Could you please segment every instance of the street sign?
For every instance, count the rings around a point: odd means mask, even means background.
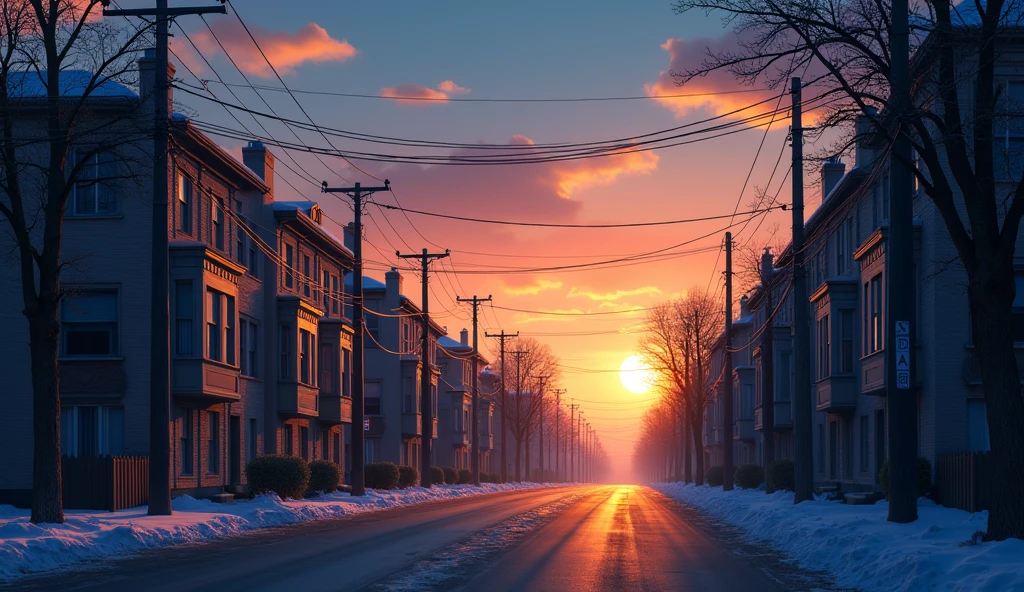
[[[364,418],[363,423],[363,427],[364,431],[369,431],[370,429],[370,419],[368,418]]]
[[[896,363],[896,388],[906,390],[911,389],[910,368],[911,361],[910,342],[910,321],[896,321],[895,325],[896,335],[896,349],[895,353]]]

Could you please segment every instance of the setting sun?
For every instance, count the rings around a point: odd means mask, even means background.
[[[637,355],[631,355],[625,359],[620,367],[620,381],[627,390],[635,394],[644,394],[650,391],[654,384],[656,376],[654,372],[641,356]]]

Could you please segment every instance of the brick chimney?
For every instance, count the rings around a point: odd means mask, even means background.
[[[744,318],[750,315],[749,302],[749,297],[745,295],[740,298],[740,319]]]
[[[465,328],[463,328],[460,333],[460,341],[463,346],[468,346],[469,344],[468,330]]]
[[[247,146],[242,149],[244,165],[264,181],[264,182],[270,189],[270,193],[273,194],[274,184],[274,173],[275,159],[272,153],[268,151],[261,141],[250,141]]]
[[[821,172],[822,198],[823,203],[832,190],[840,181],[844,176],[846,165],[840,161],[837,157],[829,157],[822,166]]]
[[[396,303],[403,290],[403,280],[402,275],[398,272],[396,268],[393,268],[385,274],[386,296],[387,300],[392,300]]]
[[[155,90],[155,75],[156,53],[155,48],[145,49],[144,56],[137,61],[139,72],[139,90],[140,98],[152,114],[153,107],[151,102],[152,96]],[[168,114],[173,114],[173,87],[168,87]],[[172,80],[176,71],[174,66],[169,61],[168,66],[168,79]]]
[[[355,227],[354,222],[350,222],[345,226],[343,234],[344,246],[350,250],[354,250]]]
[[[769,283],[774,273],[773,258],[770,248],[766,247],[761,257],[761,280],[763,289],[768,290],[769,288]]]

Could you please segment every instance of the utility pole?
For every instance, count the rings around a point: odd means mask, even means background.
[[[761,259],[761,284],[764,295],[763,302],[765,313],[765,324],[762,330],[760,359],[762,370],[762,424],[763,446],[763,465],[766,470],[774,460],[774,372],[773,337],[774,314],[772,295],[770,286],[774,269],[772,254],[766,247]],[[766,493],[773,493],[774,489],[769,482],[766,486]],[[788,368],[782,370],[788,373]]]
[[[583,414],[582,409],[577,416],[577,428],[576,432],[577,436],[576,438],[577,442],[576,452],[577,458],[577,467],[578,471],[577,478],[578,482],[583,482],[583,455],[582,457],[583,449],[582,429],[583,425]]]
[[[507,482],[507,442],[506,419],[507,408],[506,407],[506,391],[505,376],[506,372],[505,359],[505,340],[519,336],[518,330],[515,334],[506,334],[503,330],[498,334],[485,333],[485,337],[498,338],[500,343],[501,373],[501,394],[500,398],[501,412],[501,418],[500,422],[501,430],[501,475],[502,483]]]
[[[149,494],[148,515],[171,515],[171,467],[170,438],[171,399],[169,373],[170,357],[168,227],[168,202],[170,189],[168,184],[169,80],[168,31],[171,18],[184,15],[227,14],[222,0],[220,6],[168,8],[168,0],[156,0],[155,9],[108,10],[109,0],[102,0],[104,16],[155,17],[156,37],[154,76],[154,154],[151,274],[151,314]]]
[[[570,431],[567,449],[569,460],[569,465],[568,482],[575,482],[575,468],[574,447],[575,410],[580,406],[577,404],[570,404]]]
[[[734,446],[733,437],[733,401],[732,322],[732,236],[731,232],[725,232],[725,239],[725,334],[724,357],[723,428],[723,491],[731,491],[733,487],[733,450]]]
[[[432,487],[432,473],[431,469],[433,430],[433,407],[431,381],[431,369],[429,341],[429,308],[428,285],[429,276],[428,263],[434,259],[441,259],[450,256],[450,250],[440,253],[431,254],[425,247],[420,254],[403,254],[396,252],[397,257],[404,259],[417,259],[421,260],[422,286],[422,314],[420,363],[421,367],[421,396],[420,400],[421,420],[421,447],[420,478],[422,487],[428,488]]]
[[[917,403],[916,382],[911,358],[914,347],[916,323],[913,245],[913,181],[911,140],[907,134],[911,127],[906,116],[911,106],[909,86],[909,37],[908,0],[893,1],[891,13],[891,68],[890,72],[891,106],[895,119],[895,134],[890,163],[889,235],[886,250],[888,277],[897,279],[886,282],[888,305],[886,324],[886,384],[888,415],[890,496],[887,520],[900,523],[917,521]]]
[[[352,496],[365,496],[364,433],[365,429],[364,394],[364,335],[365,331],[362,290],[362,219],[363,198],[380,191],[390,191],[390,181],[385,179],[383,186],[373,187],[362,187],[360,183],[355,183],[353,187],[329,187],[325,180],[322,184],[322,193],[343,193],[353,200],[354,219],[353,238],[353,268],[352,297],[353,305],[352,320],[354,328],[352,362],[352,400],[353,406],[350,450],[352,463],[350,471],[351,477]]]
[[[802,85],[799,77],[792,77],[791,82],[792,106],[792,238],[791,246],[794,309],[793,332],[793,366],[794,388],[793,396],[794,434],[794,458],[795,482],[794,503],[813,500],[813,463],[812,422],[809,365],[810,350],[809,343],[809,309],[804,260],[803,144],[802,135]]]
[[[541,375],[536,377],[539,381],[539,389],[538,393],[539,399],[539,443],[538,448],[539,456],[540,478],[543,484],[545,475],[544,454],[544,437],[543,426],[544,404],[544,384],[550,375]]]
[[[478,309],[480,304],[491,301],[491,296],[479,298],[475,295],[471,298],[463,298],[457,297],[457,302],[468,302],[472,304],[473,310],[472,320],[473,328],[473,355],[471,363],[472,378],[471,427],[471,445],[472,449],[471,458],[471,467],[474,485],[479,486],[480,482],[479,472],[480,456],[479,423],[479,411],[478,372],[477,363],[479,358],[478,347]]]
[[[556,403],[555,408],[556,412],[555,421],[555,445],[554,449],[555,471],[555,482],[561,482],[559,462],[559,434],[560,412],[560,396],[566,393],[567,389],[554,389],[554,393],[556,398]]]
[[[522,357],[528,354],[530,350],[517,350],[509,352],[516,358],[516,381],[517,385],[516,408],[516,418],[520,428],[523,420],[521,412],[522,383],[521,376],[521,363]],[[520,443],[518,439],[516,442],[516,460],[515,477],[517,482],[521,482],[521,475],[520,470],[521,466],[520,459]]]

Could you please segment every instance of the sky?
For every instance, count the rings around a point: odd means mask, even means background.
[[[234,15],[205,17],[212,31],[197,17],[180,18],[188,39],[174,26],[172,46],[179,81],[197,86],[199,77],[218,99],[289,118],[362,134],[474,144],[545,144],[631,138],[717,116],[777,95],[760,87],[743,87],[727,74],[707,76],[678,88],[669,72],[698,64],[706,48],[727,49],[737,41],[715,16],[675,15],[668,0],[655,1],[373,2],[234,0],[234,6],[294,95],[219,84],[247,84],[283,88]],[[482,332],[522,332],[550,345],[564,366],[559,385],[583,410],[612,459],[615,478],[627,479],[633,439],[642,415],[657,395],[629,393],[619,380],[619,365],[636,351],[642,309],[697,288],[717,292],[722,285],[720,247],[728,220],[627,229],[559,229],[488,225],[389,211],[370,205],[366,222],[368,275],[381,279],[385,268],[398,264],[394,254],[451,248],[452,258],[432,265],[430,309],[453,337],[470,324],[470,307],[455,302],[456,296],[493,296],[493,307],[484,306],[479,327],[485,355],[495,360],[498,346]],[[766,135],[763,128],[671,148],[574,161],[508,166],[425,166],[352,160],[362,171],[334,157],[295,153],[296,165],[277,147],[276,200],[317,200],[330,218],[324,222],[336,234],[353,216],[347,201],[319,193],[318,182],[380,184],[374,177],[389,179],[395,194],[376,194],[379,203],[466,217],[551,223],[600,224],[718,216],[747,211],[757,189],[783,190],[779,202],[789,202],[787,119],[783,114]],[[410,101],[318,95],[306,91],[443,99],[533,99],[658,96],[738,90],[755,92],[700,97],[576,102],[518,102]],[[571,265],[667,248],[689,241],[678,257],[596,269],[525,273],[479,273],[485,271]],[[242,129],[221,106],[177,90],[175,107],[199,121]],[[789,212],[776,211],[748,225],[733,228],[738,246],[763,244],[774,227],[789,233]],[[330,138],[339,149],[400,154],[449,154],[441,148],[415,149]],[[276,139],[297,141],[283,124],[263,121]],[[307,146],[327,147],[327,140],[313,131],[297,133]],[[614,314],[564,317],[501,309]],[[406,292],[419,301],[418,277],[405,273]],[[242,140],[213,136],[224,147],[239,156]],[[806,196],[811,210],[821,200],[811,187]],[[242,125],[262,134],[252,119],[240,114]],[[123,8],[149,3],[123,0]],[[775,108],[771,99],[761,109]]]

